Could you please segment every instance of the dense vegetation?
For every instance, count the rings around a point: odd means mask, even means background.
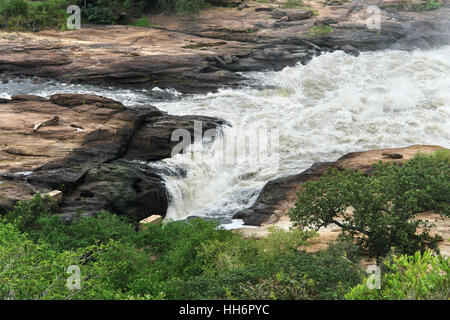
[[[434,209],[448,214],[448,153],[442,152],[430,157],[419,156],[402,165],[377,165],[373,177],[366,177],[353,172],[333,172],[317,182],[305,185],[304,195],[299,195],[300,199],[310,201],[311,218],[299,214],[307,208],[298,204],[292,215],[300,225],[304,222],[323,225],[331,208],[352,204],[355,208],[353,217],[343,224],[344,237],[326,250],[314,253],[299,250],[307,240],[316,236],[315,232],[296,229],[285,231],[274,229],[263,239],[244,239],[241,235],[219,228],[216,223],[197,219],[186,222],[171,222],[160,225],[151,225],[137,232],[135,224],[122,217],[105,212],[92,217],[79,217],[70,225],[61,222],[59,216],[54,215],[56,204],[52,199],[38,195],[31,201],[19,202],[14,210],[0,219],[0,299],[345,299],[449,299],[449,260],[425,250],[429,239],[422,234],[414,235],[417,224],[402,218],[419,211]],[[380,290],[369,290],[360,265],[361,254],[384,254],[383,276]],[[68,289],[67,284],[75,284],[72,265],[80,271],[80,288]],[[375,233],[377,237],[358,237],[359,228]],[[390,183],[380,190],[378,180]],[[359,216],[359,210],[365,210],[365,215]],[[315,196],[318,192],[326,198]]]
[[[374,258],[380,259],[392,252],[403,254],[413,254],[417,251],[423,251],[428,248],[435,249],[438,241],[443,240],[438,236],[431,236],[429,232],[431,225],[425,221],[415,217],[416,214],[431,210],[446,217],[450,217],[450,169],[449,165],[450,157],[448,150],[442,150],[431,156],[418,155],[403,164],[392,163],[374,165],[371,175],[365,175],[359,171],[334,169],[322,176],[319,180],[305,184],[302,192],[298,193],[298,200],[294,208],[289,213],[291,220],[298,226],[303,227],[312,226],[318,228],[334,223],[342,228],[342,238],[355,242],[358,246],[361,254]]]
[[[40,1],[20,0],[0,0],[0,27],[5,27],[16,30],[31,30],[36,31],[46,28],[54,28],[65,29],[68,15],[66,11],[69,6],[75,4],[80,7],[83,20],[90,23],[109,24],[133,24],[145,27],[153,26],[144,15],[151,12],[161,12],[174,13],[178,15],[192,14],[197,13],[200,9],[213,5],[227,5],[227,2],[222,0],[73,0],[44,0]],[[140,22],[136,24],[138,18],[141,18]],[[143,19],[147,20],[145,23]]]
[[[89,218],[79,217],[75,223],[68,225],[61,223],[58,217],[51,214],[53,204],[50,199],[38,196],[31,201],[19,203],[13,211],[0,221],[0,284],[0,298],[29,299],[162,299],[220,299],[243,298],[294,299],[343,298],[346,292],[360,282],[361,276],[354,246],[347,244],[334,245],[326,251],[312,254],[296,250],[314,233],[295,230],[287,232],[274,229],[266,239],[243,239],[233,232],[219,229],[215,223],[198,219],[188,222],[173,222],[163,225],[153,225],[138,233],[132,224],[115,215],[104,212]],[[81,273],[81,290],[67,290],[66,284],[68,277],[67,268],[72,265],[79,266]]]
[[[449,259],[439,255],[434,255],[429,251],[425,251],[422,256],[421,252],[417,252],[412,256],[403,255],[398,257],[394,257],[385,261],[385,266],[382,279],[382,287],[378,290],[372,290],[364,283],[359,285],[346,295],[346,298],[352,300],[448,300],[450,297],[450,270]]]

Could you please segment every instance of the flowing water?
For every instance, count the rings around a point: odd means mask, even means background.
[[[59,92],[78,92],[99,94],[121,101],[126,105],[142,105],[151,104],[172,114],[195,114],[219,117],[228,121],[233,127],[224,127],[222,134],[211,144],[197,143],[186,153],[149,165],[186,169],[188,175],[184,177],[173,175],[165,177],[172,199],[167,215],[171,219],[183,219],[191,215],[215,217],[231,217],[233,213],[252,204],[263,186],[268,180],[282,176],[299,173],[316,161],[333,161],[348,152],[379,148],[408,146],[414,144],[433,144],[449,147],[450,127],[450,46],[439,49],[407,52],[390,50],[371,53],[362,53],[358,58],[339,51],[322,55],[313,59],[309,64],[286,68],[278,72],[265,72],[245,74],[259,84],[257,88],[225,89],[218,92],[202,95],[182,95],[172,90],[121,90],[81,85],[65,85],[54,82],[32,85],[30,81],[0,85],[0,97],[8,97],[13,94],[28,93],[46,96]],[[257,143],[250,139],[250,144],[258,147],[248,151],[248,137],[253,137],[257,132],[262,140]]]

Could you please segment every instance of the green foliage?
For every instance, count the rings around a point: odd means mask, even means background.
[[[33,200],[19,203],[0,223],[0,270],[5,270],[0,275],[0,298],[7,299],[344,299],[345,293],[361,283],[362,275],[359,265],[359,248],[351,242],[341,242],[332,245],[326,250],[315,253],[309,253],[299,250],[316,232],[296,230],[285,231],[273,228],[267,237],[259,239],[245,238],[236,233],[218,228],[216,223],[197,219],[153,225],[138,232],[133,224],[118,216],[104,212],[92,217],[79,216],[71,225],[63,224],[57,215],[53,215],[55,203],[48,198],[37,195]],[[401,180],[399,176],[395,176],[399,183],[396,187],[388,187],[389,192],[399,195],[391,202],[394,209],[396,204],[413,208],[442,207],[447,198],[440,198],[434,186],[434,175],[436,168],[428,162],[445,163],[447,156],[441,152],[430,157],[418,156],[415,160],[430,171],[419,180],[409,174],[407,180]],[[406,201],[401,195],[407,187],[424,180],[433,195],[431,202],[427,194],[414,192],[415,201]],[[81,288],[73,290],[67,289],[66,282],[70,275],[67,268],[74,265],[79,267],[81,272]],[[389,166],[378,165],[373,175],[381,179],[392,178],[393,173],[402,174]],[[334,179],[341,185],[349,182],[344,178],[353,173],[349,172],[342,177]],[[412,171],[405,165],[397,167],[408,172]],[[336,193],[336,198],[353,193],[347,191],[343,195]],[[327,194],[334,194],[331,186]],[[400,278],[412,281],[410,276]],[[357,176],[361,181],[367,177]]]
[[[281,272],[267,279],[262,279],[256,284],[248,283],[241,285],[242,297],[247,300],[304,300],[311,299],[314,295],[314,281],[309,279],[304,275],[300,280],[294,275]]]
[[[178,15],[193,14],[197,13],[201,9],[207,7],[208,2],[204,0],[159,0],[159,4],[160,8],[167,12],[174,12]]]
[[[137,27],[150,28],[155,28],[156,26],[156,25],[150,22],[148,18],[144,17],[143,17],[132,23],[129,24]]]
[[[444,4],[439,1],[433,0],[427,0],[427,2],[425,3],[415,4],[405,3],[403,7],[405,10],[416,11],[429,11],[438,9],[442,7],[443,5]]]
[[[118,3],[117,1],[102,0],[98,0],[93,3],[88,3],[87,8],[84,8],[82,12],[88,21],[95,22],[101,24],[114,24],[118,23],[119,19],[119,12],[116,10]]]
[[[334,32],[334,31],[330,26],[326,25],[314,25],[309,31],[309,36],[312,37],[317,38]]]
[[[68,251],[58,252],[45,243],[35,243],[28,239],[27,235],[22,233],[13,225],[0,221],[0,228],[0,285],[0,299],[109,299],[128,298],[123,293],[127,282],[131,281],[137,265],[142,270],[144,261],[136,250],[130,255],[130,249],[119,243],[111,242],[107,244],[86,247],[75,251]],[[72,290],[67,287],[67,281],[71,274],[67,273],[69,266],[79,266],[81,273],[81,288]]]
[[[344,299],[344,294],[360,282],[363,277],[363,272],[359,265],[360,261],[356,246],[349,242],[340,242],[331,244],[327,250],[322,251],[312,254],[304,252],[294,255],[279,262],[285,271],[294,266],[296,275],[305,275],[314,282],[314,287],[315,291],[313,299],[325,299],[329,300]]]
[[[58,250],[65,250],[76,249],[100,243],[106,243],[112,240],[116,240],[131,241],[135,235],[135,229],[132,224],[126,223],[126,220],[122,217],[105,212],[101,212],[95,216],[89,217],[78,217],[75,222],[69,225],[62,223],[59,216],[44,216],[39,218],[36,224],[37,228],[28,232],[31,239],[36,241],[40,240],[49,244],[54,248]]]
[[[21,0],[0,0],[0,27],[6,27],[15,30],[32,30],[36,31],[43,28],[55,27],[58,28],[65,28],[67,16],[66,9],[70,4],[68,0],[29,1]]]
[[[295,9],[302,8],[303,6],[303,0],[287,0],[282,6],[283,8],[288,9]]]
[[[146,1],[142,0],[93,0],[88,2],[85,7],[83,0],[79,0],[78,3],[82,10],[81,12],[84,19],[90,22],[101,24],[127,24],[131,18],[141,17],[145,10]],[[156,1],[149,1],[154,2]]]
[[[378,164],[374,166],[374,173],[370,176],[366,176],[357,171],[345,170],[341,171],[334,169],[321,177],[318,181],[306,183],[303,187],[303,191],[298,194],[298,201],[288,214],[297,226],[319,228],[334,223],[342,228],[342,237],[355,242],[364,254],[377,258],[386,256],[392,249],[399,253],[414,254],[416,250],[435,249],[437,242],[441,240],[439,236],[432,237],[429,233],[430,225],[422,220],[414,219],[415,214],[429,210],[433,210],[449,217],[450,178],[450,169],[447,161],[442,161],[442,154],[437,154],[430,157],[419,155],[403,164]]]
[[[72,224],[68,225],[62,222],[60,217],[51,213],[56,210],[57,204],[55,200],[47,196],[43,197],[39,194],[29,201],[21,201],[17,203],[13,210],[5,216],[5,221],[13,224],[22,232],[27,232],[30,240],[45,242],[58,251],[82,248],[100,243],[106,243],[112,240],[121,240],[129,242],[133,240],[136,235],[135,229],[133,225],[127,222],[125,218],[103,212],[91,217],[78,216]]]
[[[21,15],[27,12],[28,12],[29,7],[28,2],[27,2],[23,0],[2,0],[0,3],[0,12],[5,15],[8,16],[14,16]]]
[[[385,261],[385,272],[382,278],[381,285],[381,289],[369,289],[366,284],[367,279],[361,284],[352,289],[346,296],[346,299],[355,300],[444,300],[450,299],[450,268],[449,259],[440,255],[433,255],[430,251],[426,251],[422,254],[418,252],[411,256],[404,255]]]
[[[38,220],[43,217],[49,217],[54,209],[55,210],[57,206],[56,201],[48,196],[43,197],[39,194],[29,201],[19,201],[11,212],[6,215],[6,220],[16,225],[21,232],[28,232],[39,228],[39,224]]]

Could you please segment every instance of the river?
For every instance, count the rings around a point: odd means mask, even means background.
[[[239,89],[223,89],[218,92],[200,95],[183,95],[173,90],[120,90],[113,88],[84,85],[64,84],[53,81],[35,84],[30,80],[11,81],[7,84],[0,84],[0,97],[9,97],[14,94],[33,94],[45,96],[65,92],[98,94],[118,100],[128,106],[152,105],[176,115],[194,114],[218,117],[227,120],[232,126],[223,128],[222,135],[211,144],[199,142],[190,148],[190,152],[148,165],[187,169],[187,177],[167,176],[166,183],[172,199],[167,215],[168,219],[180,220],[192,215],[214,217],[231,217],[234,213],[251,205],[266,182],[274,178],[299,173],[317,161],[333,161],[348,152],[391,147],[402,147],[414,144],[430,144],[450,147],[450,46],[438,49],[423,51],[400,51],[390,50],[360,54],[358,58],[339,51],[315,57],[310,63],[287,68],[278,72],[259,72],[246,74],[257,86],[244,86]],[[257,135],[258,140],[252,140]]]

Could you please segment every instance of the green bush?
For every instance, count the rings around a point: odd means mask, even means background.
[[[144,17],[139,19],[136,22],[132,23],[131,24],[131,25],[139,27],[148,28],[154,27],[154,25],[150,22],[148,18]]]
[[[275,275],[267,279],[261,279],[256,285],[249,282],[241,285],[242,297],[247,300],[307,300],[314,297],[314,281],[309,279],[305,274],[300,280],[294,274],[287,274],[280,272]]]
[[[76,249],[100,243],[106,243],[112,240],[122,240],[126,242],[132,241],[136,234],[134,226],[128,222],[125,218],[105,212],[103,212],[91,217],[78,217],[73,223],[69,225],[62,223],[59,216],[44,216],[39,218],[36,224],[37,228],[28,232],[30,239],[37,241],[40,240],[52,245],[52,247],[58,250],[65,250]]]
[[[118,23],[119,19],[119,14],[117,10],[115,10],[117,3],[116,1],[98,0],[94,3],[89,3],[85,9],[83,9],[83,14],[86,18],[89,21],[101,24],[114,24]]]
[[[429,251],[425,251],[422,255],[419,251],[412,256],[403,255],[399,257],[394,257],[393,260],[386,260],[380,289],[370,289],[367,284],[367,279],[361,284],[352,289],[346,296],[346,299],[353,300],[446,300],[450,299],[450,268],[449,259],[440,255],[434,255]]]
[[[304,184],[302,193],[298,193],[298,200],[295,206],[289,213],[292,221],[299,227],[310,227],[319,228],[334,223],[342,228],[341,237],[355,242],[363,253],[371,257],[379,258],[384,257],[393,250],[401,254],[414,254],[417,250],[436,249],[436,243],[442,239],[438,236],[432,237],[429,233],[431,225],[421,220],[414,219],[415,214],[429,210],[434,210],[442,215],[449,216],[450,178],[450,169],[448,161],[442,160],[443,156],[439,154],[432,156],[419,155],[402,164],[376,164],[372,175],[366,176],[357,171],[332,169],[329,173],[325,174],[317,181]],[[353,212],[347,211],[350,207],[354,208]]]
[[[19,0],[0,0],[0,27],[8,27],[9,29],[20,30],[32,30],[37,31],[44,28],[56,27],[57,28],[65,28],[67,16],[66,9],[70,4],[68,0],[29,1]]]
[[[359,248],[351,242],[341,242],[330,245],[328,249],[314,254],[298,250],[316,233],[297,230],[285,231],[273,228],[265,239],[246,239],[231,231],[220,229],[216,223],[197,219],[153,225],[138,232],[133,225],[123,218],[104,212],[92,217],[79,216],[70,226],[62,223],[58,216],[52,215],[55,203],[38,195],[33,200],[19,203],[13,211],[0,221],[0,269],[5,271],[0,276],[0,298],[27,299],[343,299],[345,294],[361,283],[362,275],[359,265]],[[73,291],[66,288],[67,266],[77,265],[81,272],[81,289]],[[435,155],[433,161],[442,161],[443,155]],[[414,281],[409,277],[405,281]],[[434,293],[426,297],[435,297]]]
[[[13,210],[6,215],[6,220],[16,225],[21,232],[27,232],[35,230],[41,227],[40,226],[38,221],[43,217],[50,217],[52,213],[57,207],[56,201],[48,196],[42,196],[38,193],[32,200],[28,201],[19,201],[15,206]]]
[[[0,221],[0,276],[0,299],[125,299],[129,297],[124,293],[127,289],[127,284],[132,281],[138,270],[144,270],[148,260],[146,255],[131,247],[120,243],[110,242],[106,244],[90,246],[73,251],[57,251],[45,243],[35,243],[29,239],[26,234],[21,233],[16,227],[4,221]],[[81,289],[70,290],[67,286],[68,278],[72,275],[67,273],[70,266],[77,266],[80,270]]]
[[[204,0],[159,0],[159,5],[161,9],[167,12],[174,12],[178,15],[191,14],[196,13],[202,8],[207,7],[207,2]]]
[[[331,26],[325,25],[315,25],[310,29],[309,34],[309,36],[315,38],[321,37],[321,36],[329,34],[334,32],[334,31]]]
[[[297,251],[314,233],[297,230],[287,231],[272,229],[268,237],[261,239],[246,239],[230,231],[219,229],[217,223],[196,219],[185,222],[171,222],[160,225],[152,225],[140,232],[123,218],[104,212],[92,217],[79,216],[70,226],[61,222],[59,216],[52,215],[55,203],[48,198],[38,195],[33,200],[21,202],[0,223],[0,267],[10,266],[7,272],[1,275],[0,298],[29,299],[162,299],[245,299],[252,298],[289,299],[305,299],[326,297],[339,298],[343,289],[354,287],[360,280],[353,264],[348,261],[354,256],[348,248],[332,249],[315,255]],[[70,292],[65,286],[66,270],[69,265],[79,265],[82,273],[82,290]]]

